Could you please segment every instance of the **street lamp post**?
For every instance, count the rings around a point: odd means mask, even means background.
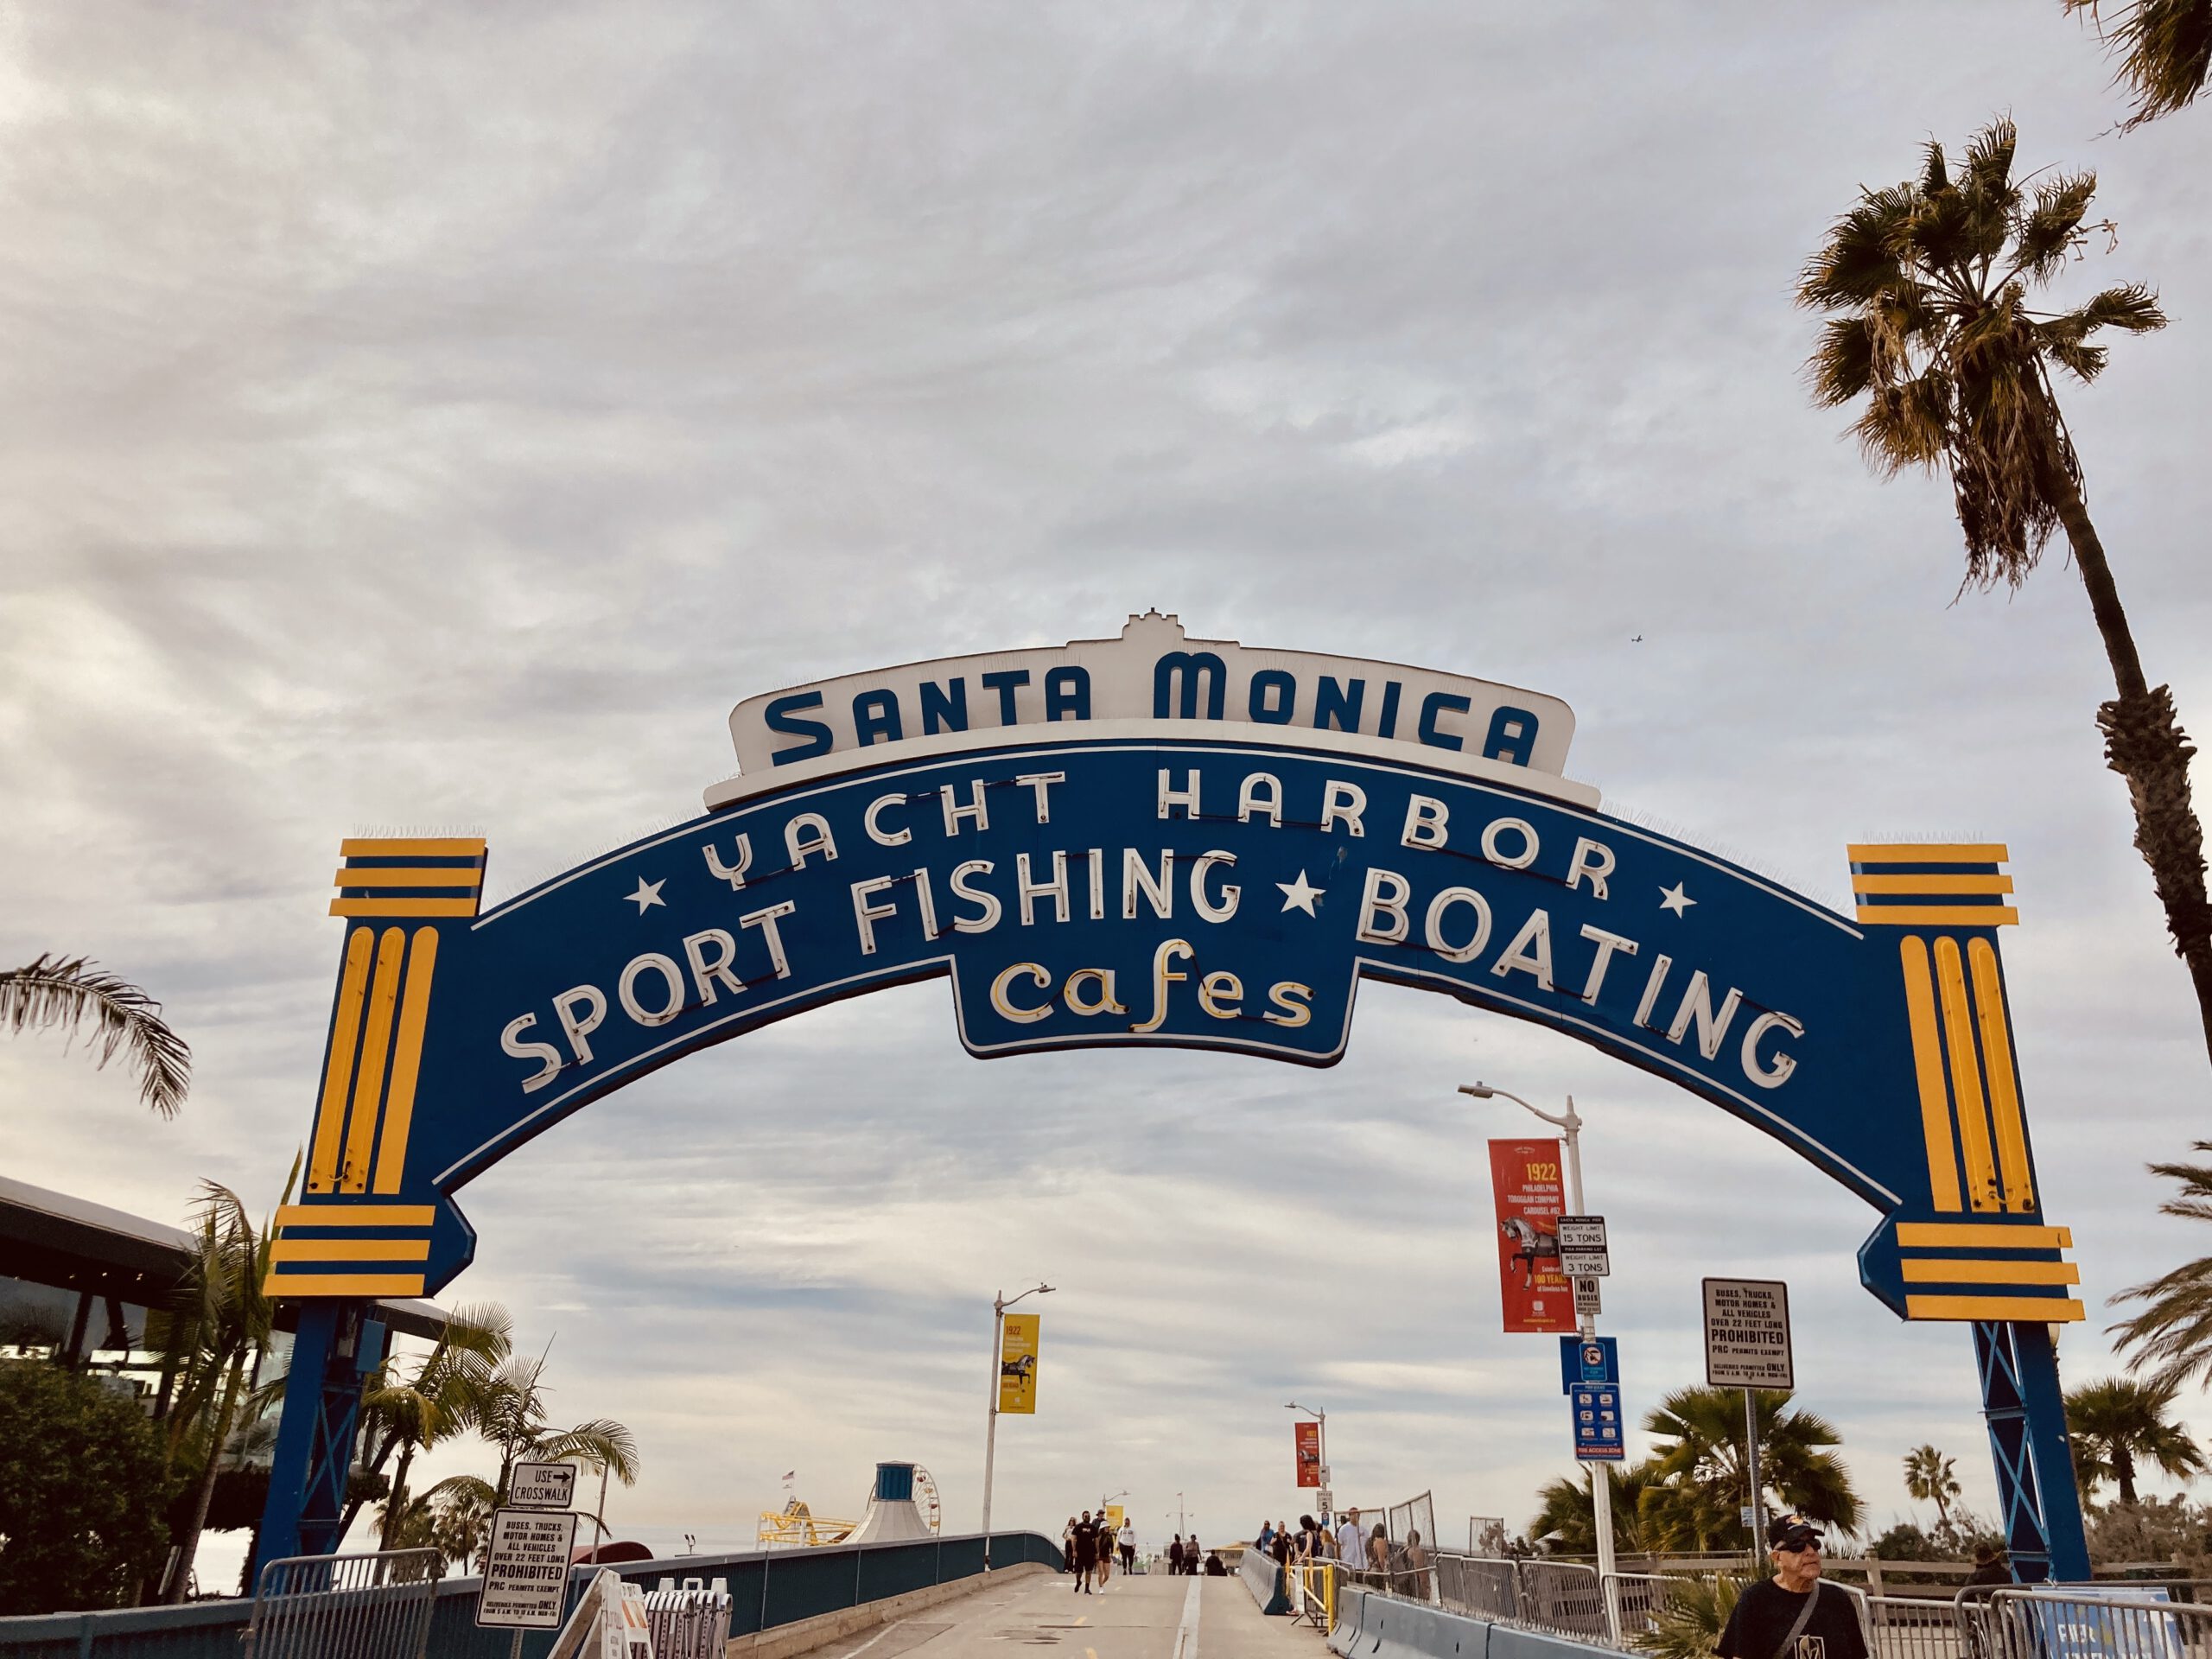
[[[1563,1132],[1567,1160],[1567,1200],[1571,1214],[1586,1214],[1579,1141],[1582,1122],[1569,1095],[1564,1116],[1548,1113],[1513,1093],[1479,1082],[1459,1087],[1459,1092],[1477,1099],[1504,1098]],[[1619,1620],[1614,1581],[1615,1562],[1609,1467],[1603,1459],[1592,1462],[1594,1530],[1609,1628],[1616,1643],[1619,1638]],[[1595,1317],[1578,1313],[1579,1336],[1586,1339],[1595,1335]]]
[[[1285,1408],[1303,1413],[1317,1420],[1319,1463],[1319,1483],[1317,1501],[1325,1517],[1332,1505],[1332,1478],[1326,1445],[1326,1409],[1305,1407],[1298,1402],[1287,1402]]]
[[[1052,1293],[1053,1287],[1041,1281],[1012,1299],[1004,1298],[1002,1292],[995,1295],[994,1335],[991,1348],[990,1382],[988,1401],[986,1460],[982,1510],[983,1570],[991,1571],[991,1520],[995,1467],[995,1426],[999,1410],[1000,1386],[1004,1318],[1007,1309],[1030,1295]]]

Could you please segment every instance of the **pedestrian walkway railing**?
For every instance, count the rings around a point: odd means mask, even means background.
[[[431,1548],[279,1559],[264,1567],[239,1649],[244,1659],[423,1659],[443,1560],[440,1550]]]
[[[674,1571],[728,1579],[731,1604],[730,1637],[740,1637],[983,1572],[983,1540],[977,1535],[960,1535],[889,1543],[744,1552],[622,1564],[613,1570],[626,1580],[647,1584]],[[253,1613],[253,1602],[230,1599],[162,1607],[0,1617],[0,1654],[6,1659],[242,1659],[241,1637]],[[506,1659],[514,1644],[510,1630],[475,1626],[474,1616],[480,1580],[449,1577],[435,1583],[429,1649],[435,1659]],[[999,1569],[1032,1561],[1058,1567],[1061,1553],[1056,1541],[1035,1533],[994,1532],[991,1560]],[[524,1633],[523,1659],[545,1659],[556,1633],[549,1630]],[[569,1599],[580,1595],[598,1568],[578,1567],[569,1573]],[[377,1659],[413,1659],[414,1648],[382,1649]],[[269,1659],[266,1647],[253,1659]]]
[[[1571,1563],[1532,1560],[1517,1563],[1522,1607],[1519,1622],[1528,1627],[1559,1635],[1599,1642],[1611,1639],[1602,1582],[1596,1568]]]
[[[2050,1659],[2050,1656],[2095,1655],[2112,1659],[2202,1659],[2212,1653],[2212,1605],[2174,1599],[2163,1586],[2144,1587],[2110,1586],[2050,1588],[1999,1586],[1982,1605],[1962,1598],[1955,1609],[1965,1643],[1960,1650],[1973,1659]]]
[[[1439,1600],[1448,1609],[1488,1618],[1516,1622],[1520,1618],[1519,1563],[1510,1560],[1474,1557],[1450,1552],[1440,1552],[1436,1562]]]

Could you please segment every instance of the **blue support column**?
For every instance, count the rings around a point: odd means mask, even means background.
[[[1999,1517],[2017,1581],[2087,1582],[2090,1570],[2053,1343],[2047,1325],[2031,1323],[1976,1321],[1972,1329],[1999,1491]]]
[[[320,1299],[302,1304],[253,1571],[256,1583],[267,1562],[286,1557],[333,1553],[337,1548],[358,1427],[359,1405],[365,1376],[382,1362],[386,1326],[364,1316],[370,1304],[350,1300]]]

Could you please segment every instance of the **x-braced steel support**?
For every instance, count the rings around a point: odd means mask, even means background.
[[[382,1363],[387,1331],[382,1321],[365,1317],[368,1302],[342,1299],[322,1299],[302,1302],[254,1566],[255,1582],[266,1562],[288,1557],[332,1553],[338,1548],[365,1378]]]
[[[2017,1581],[2086,1582],[2089,1577],[2088,1550],[2072,1463],[2054,1343],[2048,1325],[2037,1323],[1975,1321],[1972,1328],[1986,1419],[1998,1478],[1999,1516]]]

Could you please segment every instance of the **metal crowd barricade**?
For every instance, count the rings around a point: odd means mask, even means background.
[[[1521,1612],[1517,1564],[1510,1560],[1473,1557],[1450,1552],[1439,1552],[1435,1563],[1440,1599],[1447,1610],[1490,1619],[1518,1622]]]
[[[1868,1646],[1876,1659],[1972,1659],[1955,1616],[1953,1599],[1885,1595],[1866,1598]]]
[[[2204,1659],[2212,1653],[2212,1606],[2173,1599],[2164,1586],[2099,1585],[2085,1586],[1996,1586],[1984,1605],[1961,1598],[1955,1611],[1971,1659],[2074,1659],[2075,1656],[2098,1656],[2100,1659]]]
[[[279,1559],[266,1564],[260,1576],[251,1614],[239,1640],[242,1659],[425,1659],[436,1586],[442,1574],[443,1556],[438,1549],[429,1548]]]
[[[1554,1634],[1603,1643],[1610,1641],[1602,1585],[1596,1567],[1574,1563],[1528,1560],[1517,1563],[1522,1604],[1521,1624]]]
[[[1325,1634],[1332,1629],[1338,1579],[1344,1570],[1335,1561],[1317,1560],[1289,1568],[1289,1594],[1294,1614],[1312,1622],[1317,1630]]]
[[[733,1608],[727,1580],[716,1578],[707,1586],[697,1578],[687,1578],[679,1587],[672,1579],[664,1579],[645,1598],[654,1659],[724,1659]]]
[[[1673,1586],[1689,1581],[1678,1575],[1614,1573],[1602,1576],[1602,1587],[1609,1593],[1618,1611],[1623,1637],[1632,1645],[1634,1638],[1654,1631],[1658,1616],[1667,1607]]]

